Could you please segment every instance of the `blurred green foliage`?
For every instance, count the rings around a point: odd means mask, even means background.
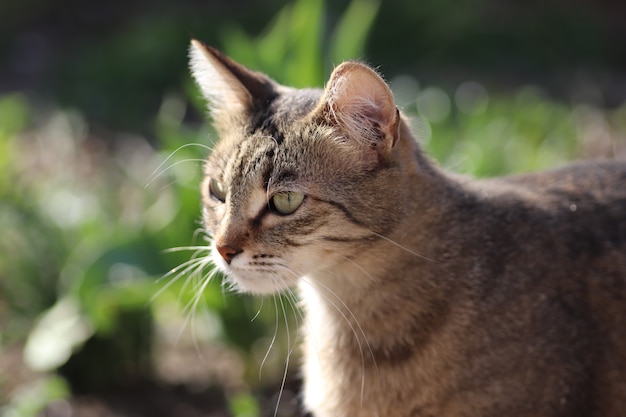
[[[134,120],[134,108],[156,101],[154,118],[142,122],[155,137],[118,132],[102,136],[80,110],[42,104],[19,93],[0,96],[0,308],[0,366],[14,365],[13,347],[25,345],[23,359],[36,376],[15,382],[9,373],[0,373],[0,405],[9,416],[34,416],[50,402],[81,392],[91,392],[155,378],[161,364],[154,363],[165,339],[178,340],[183,329],[191,330],[194,342],[220,344],[235,352],[244,369],[229,391],[233,416],[260,416],[262,403],[251,392],[263,384],[280,384],[289,346],[284,340],[273,342],[272,335],[286,339],[287,321],[299,320],[289,296],[268,301],[226,296],[218,278],[204,286],[205,268],[181,274],[175,268],[183,266],[206,243],[201,230],[198,184],[201,176],[201,163],[216,137],[210,127],[200,126],[187,115],[206,112],[199,93],[182,67],[177,89],[163,89],[164,64],[184,66],[186,51],[177,49],[182,40],[157,31],[160,19],[149,17],[131,29],[122,30],[99,48],[85,50],[76,58],[71,80],[98,79],[101,88],[113,91],[114,100],[100,103],[111,111]],[[590,105],[552,100],[540,89],[527,87],[508,93],[490,92],[483,84],[469,80],[450,86],[421,85],[412,73],[389,79],[400,105],[411,120],[419,139],[436,159],[453,171],[480,176],[512,173],[554,166],[578,157],[613,157],[624,149],[626,106],[605,109]],[[329,25],[328,4],[321,0],[297,0],[284,6],[260,34],[251,34],[232,22],[221,26],[218,36],[227,55],[269,75],[285,85],[322,86],[333,66],[346,59],[364,58],[368,37],[383,3],[375,0],[352,0]],[[67,95],[85,95],[76,102],[97,101],[91,91],[67,88]],[[149,96],[133,96],[137,83],[148,86]],[[468,11],[461,23],[450,27],[462,28],[473,15]],[[436,12],[426,7],[415,13],[428,16]],[[264,366],[265,381],[259,382],[259,368]],[[100,54],[111,58],[103,64]]]
[[[357,59],[363,56],[368,34],[380,4],[377,0],[353,0],[332,30],[328,30],[330,38],[326,41],[324,22],[325,1],[321,0],[309,0],[307,1],[296,1],[282,9],[269,27],[259,37],[250,37],[239,25],[230,25],[223,33],[222,42],[228,55],[247,66],[264,72],[285,85],[300,87],[322,86],[325,82],[325,77],[333,66],[347,59]]]

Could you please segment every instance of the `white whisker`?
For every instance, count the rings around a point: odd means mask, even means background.
[[[251,319],[250,322],[254,322],[258,317],[260,314],[263,307],[265,298],[263,297],[261,297],[261,303],[255,314]]]
[[[272,177],[270,176],[267,183],[266,192],[266,204],[268,208],[271,206],[270,201],[271,197],[270,193],[270,189],[272,181]]]
[[[296,321],[296,326],[297,332],[300,327],[300,319],[304,324],[304,318],[298,306],[299,302],[297,295],[288,287],[285,292],[287,299],[291,305],[294,312],[294,316]]]
[[[182,325],[177,339],[179,339],[187,325],[191,325],[192,337],[198,353],[200,348],[197,345],[197,338],[195,334],[195,324],[196,314],[200,304],[203,299],[202,295],[208,284],[218,272],[215,268],[210,254],[210,245],[192,245],[165,249],[163,253],[169,253],[185,251],[194,251],[190,259],[177,266],[161,277],[157,282],[168,279],[168,282],[151,297],[150,302],[152,302],[167,290],[174,284],[184,278],[183,284],[179,292],[179,303],[188,286],[193,283],[193,297],[181,310],[186,315]]]
[[[201,234],[204,239],[204,241],[208,243],[207,247],[209,247],[210,243],[212,242],[212,238],[207,232],[203,226],[199,226],[201,227],[196,228],[192,236],[192,242],[196,242],[198,238],[199,234],[200,236]]]
[[[322,362],[319,355],[320,349],[320,345],[315,335],[315,333],[308,322],[305,318],[303,313],[298,305],[299,301],[298,297],[291,289],[287,288],[288,294],[291,294],[292,304],[294,306],[294,310],[297,315],[295,320],[298,321],[297,316],[299,316],[304,326],[306,326],[308,330],[308,334],[311,339],[311,342],[315,348],[316,355],[320,366]],[[301,278],[302,274],[298,273],[285,265],[281,264],[276,265],[280,267],[297,278]]]
[[[280,388],[278,396],[274,413],[274,417],[276,417],[278,413],[278,410],[284,389],[285,388],[290,359],[295,347],[295,343],[292,344],[289,329],[287,317],[284,304],[281,297],[279,299],[283,313],[283,317],[285,321],[285,327],[287,339],[288,351],[287,356],[285,361],[285,365]]]
[[[196,158],[189,158],[191,159],[186,159],[175,162],[172,164],[163,169],[156,174],[148,181],[146,183],[143,188],[146,188],[160,176],[172,168],[183,163],[190,162],[204,162],[204,159]]]
[[[175,283],[191,271],[202,271],[206,265],[210,263],[210,259],[205,257],[199,258],[192,257],[191,259],[174,268],[157,280],[159,282],[165,279],[172,278],[150,298],[149,302],[152,302]]]
[[[200,303],[203,299],[203,295],[208,285],[217,272],[217,270],[213,269],[199,282],[194,292],[194,296],[187,304],[183,309],[183,311],[187,311],[190,313],[185,320],[183,327],[187,325],[189,316],[194,316]]]
[[[277,295],[273,294],[272,296],[273,298],[275,309],[275,324],[274,333],[270,343],[266,352],[261,362],[259,369],[259,380],[261,380],[262,372],[263,368],[268,357],[276,341],[278,332],[278,307],[276,299]]]
[[[187,147],[196,146],[201,147],[205,149],[210,152],[212,151],[212,148],[206,145],[198,143],[189,143],[182,145],[168,155],[155,169],[148,178],[147,183],[143,186],[146,187],[165,171],[171,167],[171,166],[162,171],[158,172],[165,163],[170,159],[178,152],[183,149]]]
[[[385,240],[413,255],[432,262],[439,263],[437,260],[429,258],[402,245],[383,235],[379,233],[372,231],[370,231],[372,234]]]
[[[343,255],[342,257],[348,262],[355,266],[360,271],[362,272],[365,277],[367,277],[370,283],[377,283],[376,279],[367,271],[361,266],[347,256]]]
[[[350,328],[354,336],[360,352],[362,369],[361,388],[361,403],[363,403],[365,386],[365,358],[363,352],[363,347],[356,329],[350,320],[338,305],[327,296],[323,294],[326,299],[342,317]],[[328,287],[316,280],[316,283],[336,299],[350,315],[359,330],[368,349],[376,370],[378,371],[377,363],[370,344],[364,331],[358,320],[352,311],[338,295]],[[317,290],[315,286],[303,277],[302,276],[302,281],[316,290]]]
[[[176,247],[165,249],[161,252],[166,253],[170,253],[183,251],[194,250],[204,250],[209,251],[210,247],[203,245],[198,245],[196,246],[184,246]]]

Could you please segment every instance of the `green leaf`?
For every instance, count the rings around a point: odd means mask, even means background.
[[[62,377],[56,376],[50,376],[21,387],[13,394],[7,407],[0,410],[5,417],[32,417],[39,416],[41,412],[46,406],[55,401],[67,398],[70,394],[70,390],[67,383]]]
[[[8,137],[16,134],[20,132],[25,128],[29,118],[29,107],[26,98],[21,94],[14,94],[3,97],[0,97],[0,137],[4,136]]]
[[[353,0],[344,13],[333,33],[330,46],[332,63],[336,65],[345,60],[360,58],[364,55],[367,37],[380,6],[380,0]]]
[[[240,393],[231,398],[229,405],[230,411],[234,417],[258,417],[260,414],[260,409],[259,405],[257,401],[251,394],[247,393]]]
[[[24,351],[24,361],[33,369],[39,371],[48,371],[56,369],[67,362],[74,350],[80,346],[94,333],[91,325],[82,314],[78,300],[71,297],[67,297],[57,302],[54,306],[42,315],[29,336]]]
[[[299,0],[294,5],[291,20],[291,36],[295,43],[293,47],[294,51],[294,59],[287,63],[286,69],[287,73],[286,82],[296,87],[304,87],[319,86],[324,82],[322,69],[323,69],[322,53],[321,51],[324,15],[324,0]]]
[[[243,29],[238,25],[234,24],[230,24],[222,29],[222,34],[221,39],[225,49],[230,57],[236,61],[248,67],[255,68],[259,66],[258,55],[254,39],[247,35]]]

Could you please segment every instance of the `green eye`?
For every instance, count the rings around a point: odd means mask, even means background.
[[[226,196],[226,191],[225,187],[223,183],[215,179],[211,178],[209,182],[209,190],[212,197],[222,202],[225,202]]]
[[[286,215],[290,214],[294,212],[299,208],[302,203],[304,199],[304,194],[297,192],[290,192],[276,193],[271,199],[271,205],[274,210],[280,214]]]

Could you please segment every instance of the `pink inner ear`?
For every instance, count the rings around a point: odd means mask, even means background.
[[[350,139],[372,148],[376,148],[380,150],[391,149],[396,139],[396,131],[398,118],[394,100],[391,91],[379,75],[368,67],[359,63],[349,62],[341,65],[332,73],[325,95],[328,110],[327,119],[338,124]]]

